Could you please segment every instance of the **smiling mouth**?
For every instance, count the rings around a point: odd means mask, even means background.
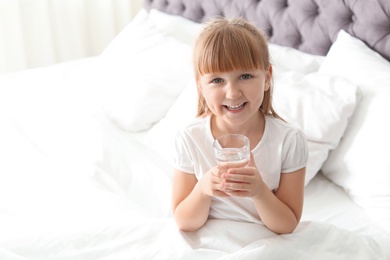
[[[224,105],[224,107],[225,107],[229,110],[230,110],[234,111],[239,110],[243,108],[245,106],[246,102],[243,103],[238,105],[231,106],[227,105]]]

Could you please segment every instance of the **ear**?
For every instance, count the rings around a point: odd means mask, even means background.
[[[265,84],[265,86],[264,91],[268,91],[270,87],[271,81],[272,80],[273,68],[271,64],[266,71]]]

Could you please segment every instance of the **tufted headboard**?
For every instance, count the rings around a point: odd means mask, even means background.
[[[167,13],[181,16],[197,22],[204,22],[213,17],[220,16],[232,17],[239,16],[244,17],[254,23],[268,34],[270,42],[285,46],[289,46],[311,54],[325,55],[341,29],[362,40],[369,46],[390,61],[390,0],[145,0],[145,9],[154,8]]]

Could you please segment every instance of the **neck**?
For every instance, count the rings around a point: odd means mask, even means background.
[[[245,124],[239,125],[231,125],[224,122],[220,122],[214,115],[211,118],[211,130],[214,137],[215,138],[222,135],[227,134],[240,134],[244,135],[248,137],[251,143],[251,148],[254,148],[262,138],[265,126],[265,117],[263,113],[259,111],[250,122],[246,122]]]

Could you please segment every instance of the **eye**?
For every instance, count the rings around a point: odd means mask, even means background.
[[[252,75],[248,74],[244,74],[240,76],[240,79],[247,80],[247,79],[251,79],[252,77]]]
[[[220,78],[216,78],[212,80],[211,83],[215,83],[216,84],[221,83],[224,81]]]

